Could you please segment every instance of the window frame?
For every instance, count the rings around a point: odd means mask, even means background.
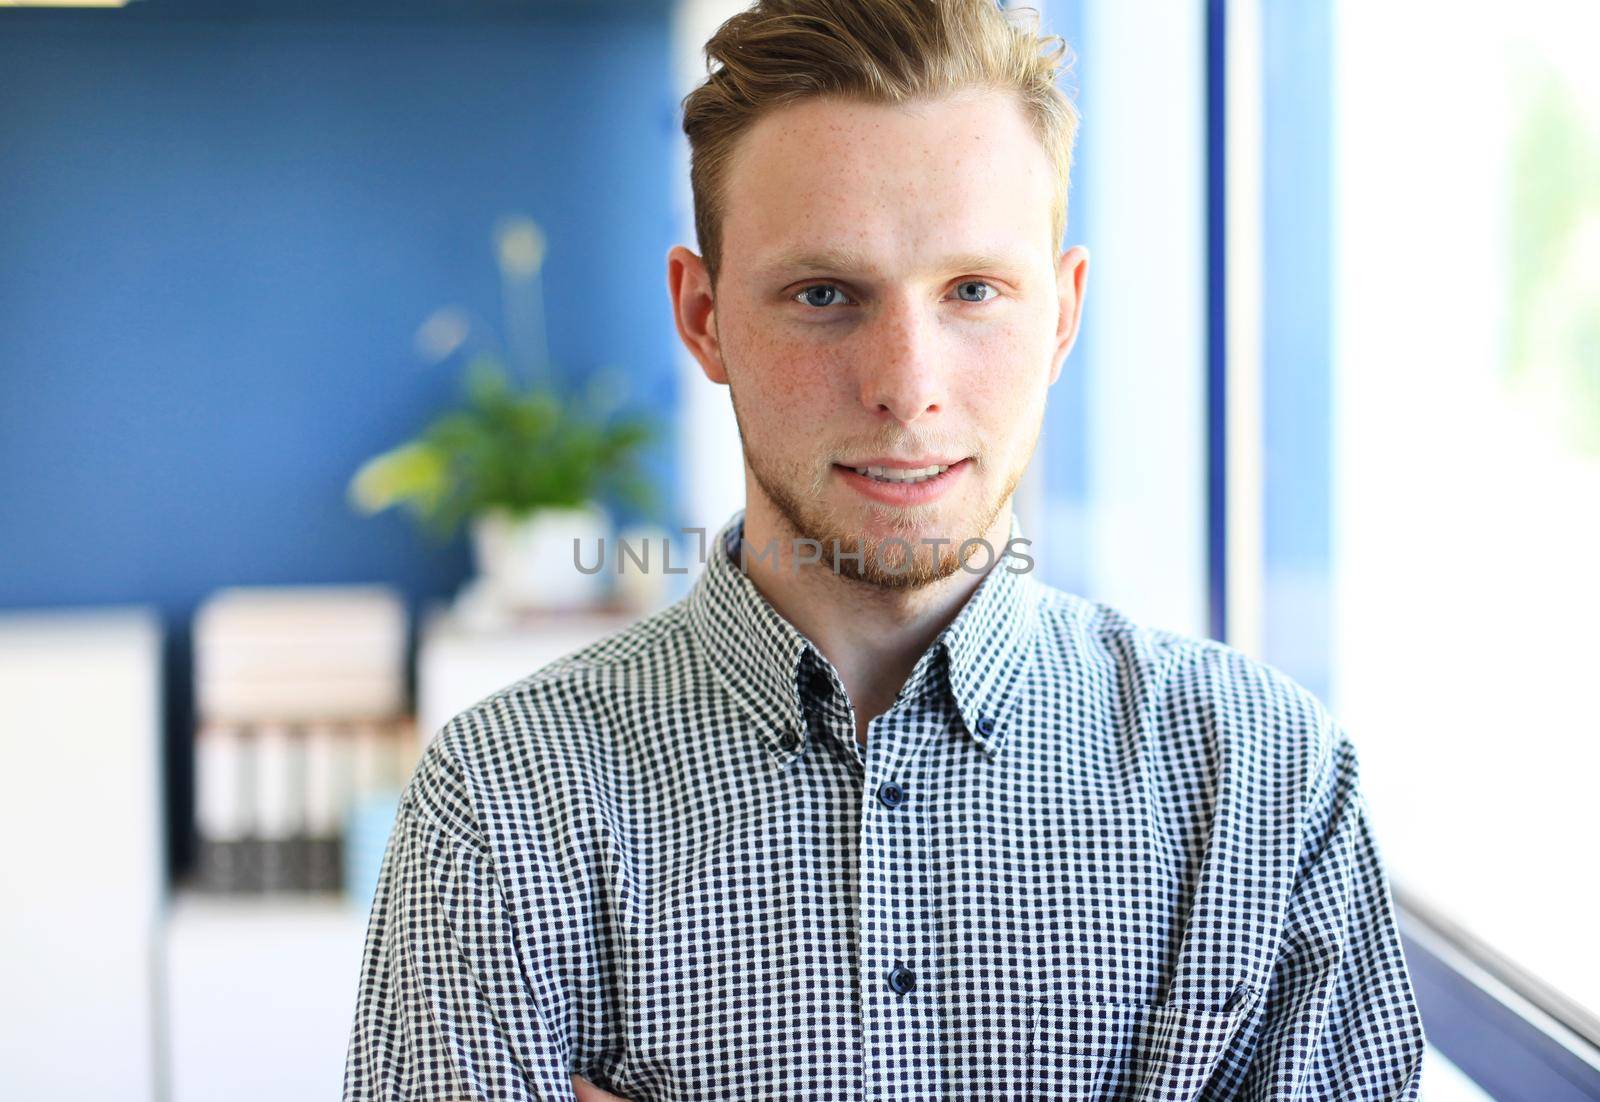
[[[1557,1102],[1564,1099],[1600,1099],[1600,1020],[1478,939],[1396,886],[1394,892],[1403,946],[1430,1044],[1487,1093],[1506,1102]]]

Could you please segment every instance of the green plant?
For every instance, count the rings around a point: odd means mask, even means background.
[[[581,392],[538,378],[548,375],[548,354],[532,382],[521,384],[513,380],[500,353],[482,350],[468,360],[465,375],[466,406],[439,415],[416,438],[369,459],[357,470],[346,491],[353,507],[368,515],[398,504],[412,513],[425,532],[443,543],[468,517],[498,508],[519,517],[543,507],[576,508],[607,494],[646,511],[656,506],[654,488],[637,473],[638,450],[656,435],[652,420],[613,414],[623,379],[615,373],[599,372]],[[519,301],[513,292],[533,286],[543,254],[543,236],[530,220],[504,221],[499,232],[501,265],[510,305]],[[449,355],[465,340],[465,323],[459,323],[460,333],[452,332],[443,355]]]
[[[515,388],[498,359],[486,354],[471,361],[467,375],[468,406],[437,417],[416,439],[369,460],[357,471],[350,488],[353,502],[368,514],[398,504],[408,508],[433,537],[446,541],[466,518],[497,507],[519,516],[541,507],[576,508],[609,491],[631,504],[648,509],[654,504],[653,488],[635,473],[634,452],[654,435],[650,423],[640,418],[608,419],[585,408],[585,402],[565,399],[553,389]]]

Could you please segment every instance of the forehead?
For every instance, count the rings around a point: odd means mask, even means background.
[[[912,265],[938,255],[988,255],[1047,262],[1054,186],[1051,162],[1013,95],[983,89],[914,105],[872,104],[834,97],[812,98],[774,110],[760,118],[739,141],[727,172],[722,231],[723,269],[761,275],[798,256],[832,252],[890,265]]]

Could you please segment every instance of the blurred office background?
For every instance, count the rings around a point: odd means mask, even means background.
[[[116,9],[0,10],[0,727],[6,760],[0,814],[10,845],[0,881],[0,1029],[14,1042],[0,1078],[5,1097],[168,1099],[327,1097],[338,1091],[372,880],[397,792],[422,745],[450,715],[578,645],[680,597],[698,569],[695,528],[715,529],[743,500],[738,441],[724,391],[707,383],[676,341],[664,281],[667,248],[694,241],[677,102],[705,73],[700,48],[733,0],[137,1]],[[1280,667],[1324,698],[1356,740],[1373,824],[1390,867],[1430,1039],[1425,1099],[1600,1098],[1595,676],[1600,660],[1600,73],[1600,8],[1559,0],[1466,4],[1429,0],[1038,0],[1045,23],[1080,55],[1069,78],[1083,113],[1067,238],[1093,251],[1081,338],[1052,394],[1039,451],[1015,503],[1045,580],[1166,628],[1219,638]],[[522,593],[514,616],[496,532],[463,524],[438,541],[398,506],[367,514],[352,481],[462,403],[487,350],[517,378],[558,379],[608,418],[655,427],[631,451],[646,498],[606,489],[570,521],[652,539],[690,569],[576,593]],[[427,482],[429,454],[403,451],[368,488]],[[503,420],[525,425],[538,410],[500,405]]]

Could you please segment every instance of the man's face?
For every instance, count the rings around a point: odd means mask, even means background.
[[[751,486],[799,536],[820,541],[826,563],[834,544],[868,552],[864,568],[842,558],[839,572],[882,586],[911,587],[954,572],[961,540],[989,537],[1035,449],[1047,394],[1075,335],[1088,256],[1080,247],[1058,258],[1051,239],[1052,168],[1013,97],[986,90],[912,107],[872,105],[832,98],[807,100],[763,116],[739,142],[728,176],[721,267],[703,342],[690,344],[713,380],[729,384]],[[886,482],[856,469],[885,463],[905,469],[949,467],[925,483]],[[915,558],[907,565],[902,547],[878,543],[893,535],[912,543]],[[931,537],[952,541],[938,550],[920,542]],[[675,300],[685,282],[673,276]]]

